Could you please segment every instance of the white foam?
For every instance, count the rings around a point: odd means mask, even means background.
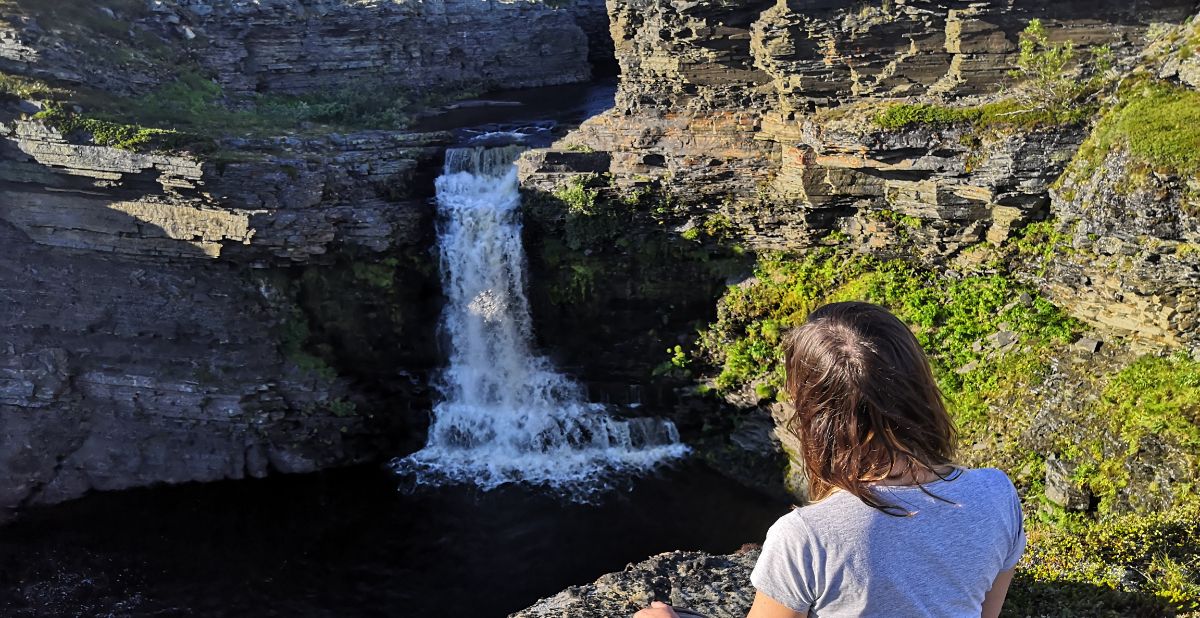
[[[531,350],[532,328],[525,282],[525,263],[519,219],[519,194],[514,161],[520,147],[453,149],[447,153],[445,172],[436,182],[439,217],[439,247],[446,302],[441,326],[450,344],[449,363],[436,383],[443,400],[435,406],[426,448],[391,463],[396,471],[412,474],[418,483],[471,483],[487,490],[507,483],[520,482],[585,493],[603,488],[613,476],[646,471],[662,462],[688,453],[670,421],[649,418],[619,419],[605,414],[602,406],[586,402],[579,385],[554,369],[549,360]]]

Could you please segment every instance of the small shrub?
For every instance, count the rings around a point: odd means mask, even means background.
[[[937,378],[967,436],[983,428],[989,400],[1030,383],[1044,368],[1041,347],[1068,342],[1082,327],[1026,285],[1000,274],[972,274],[952,279],[902,261],[847,254],[825,246],[798,257],[779,254],[761,256],[752,280],[729,289],[718,305],[718,319],[701,333],[698,354],[720,370],[714,384],[724,392],[736,391],[752,383],[763,383],[781,391],[784,381],[781,344],[784,332],[803,321],[813,309],[830,301],[863,300],[887,306],[909,325],[929,356]],[[1016,333],[1025,349],[992,356],[976,344],[1005,325]],[[958,371],[974,362],[975,370]]]
[[[1054,111],[1081,107],[1100,92],[1106,84],[1106,75],[1112,66],[1112,53],[1108,45],[1094,48],[1089,62],[1078,63],[1076,55],[1075,43],[1070,40],[1059,43],[1051,43],[1041,19],[1032,19],[1021,35],[1016,69],[1010,75],[1023,81],[1015,96],[1025,109]]]
[[[6,98],[13,99],[22,99],[35,100],[64,98],[70,94],[68,90],[52,86],[43,81],[12,74],[0,72],[0,101]]]

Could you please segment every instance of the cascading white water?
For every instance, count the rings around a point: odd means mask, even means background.
[[[451,149],[447,152],[444,172],[436,181],[441,269],[447,301],[441,324],[450,344],[449,363],[438,383],[443,399],[436,406],[425,449],[392,462],[394,470],[413,474],[419,483],[470,482],[487,490],[508,482],[522,482],[585,493],[602,487],[612,475],[648,470],[660,462],[687,453],[670,421],[649,418],[619,419],[605,414],[602,406],[587,403],[578,384],[554,370],[549,360],[531,350],[532,326],[525,286],[525,263],[518,212],[520,201],[514,161],[521,147]]]

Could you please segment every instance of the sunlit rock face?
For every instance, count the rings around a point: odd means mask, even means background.
[[[919,123],[884,129],[873,119],[890,105],[903,102],[967,105],[1000,100],[1012,82],[1020,33],[1033,18],[1043,19],[1052,41],[1073,40],[1082,54],[1099,45],[1111,46],[1120,72],[1149,64],[1154,71],[1186,86],[1195,60],[1187,54],[1145,51],[1154,40],[1189,41],[1187,34],[1169,34],[1171,24],[1183,23],[1195,10],[1189,2],[1160,1],[1134,7],[1126,3],[978,3],[961,7],[933,2],[848,2],[672,3],[644,0],[610,2],[614,39],[622,73],[616,108],[587,122],[553,150],[529,153],[521,163],[523,186],[548,192],[568,181],[573,167],[581,173],[610,172],[617,192],[653,187],[676,197],[679,230],[698,225],[715,214],[730,219],[749,248],[794,250],[836,242],[940,263],[981,242],[1001,243],[1029,222],[1048,218],[1086,222],[1076,228],[1084,244],[1089,236],[1111,237],[1095,264],[1108,264],[1114,252],[1133,265],[1114,275],[1067,264],[1047,282],[1048,294],[1089,323],[1157,346],[1192,342],[1195,268],[1176,244],[1195,241],[1194,206],[1186,215],[1186,179],[1168,180],[1121,204],[1087,211],[1083,204],[1113,204],[1116,198],[1095,197],[1117,184],[1119,158],[1100,175],[1090,175],[1068,201],[1051,190],[1090,133],[1086,122],[1050,127],[987,128]],[[1159,239],[1163,250],[1142,242],[1136,250],[1116,246],[1140,237]],[[1159,258],[1172,263],[1171,269],[1152,268]],[[1143,215],[1121,218],[1120,211],[1138,211]]]

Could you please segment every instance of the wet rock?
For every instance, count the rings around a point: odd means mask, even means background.
[[[657,555],[639,563],[629,565],[622,571],[605,575],[592,583],[573,587],[557,595],[541,600],[529,608],[511,614],[509,618],[609,618],[631,615],[654,600],[659,600],[700,613],[710,618],[743,618],[752,603],[755,592],[749,581],[749,575],[760,552],[758,548],[748,547],[735,554],[723,556],[692,552],[673,552]]]
[[[769,412],[760,408],[755,408],[739,418],[735,428],[723,442],[705,447],[702,453],[706,461],[714,470],[746,486],[782,501],[787,501],[795,499],[789,492],[785,477],[788,461],[775,430],[775,424]]]

